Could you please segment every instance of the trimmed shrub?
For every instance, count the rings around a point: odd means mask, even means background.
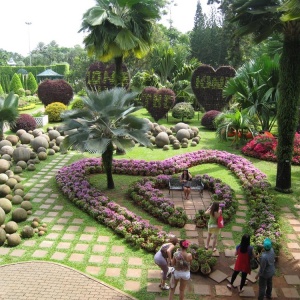
[[[18,74],[16,73],[15,73],[12,78],[10,83],[9,90],[15,92],[13,93],[18,94],[19,90],[23,88],[21,80]]]
[[[191,104],[186,102],[184,102],[176,104],[172,110],[172,116],[177,119],[181,119],[182,121],[186,118],[187,119],[191,119],[193,118],[195,113],[194,109]]]
[[[203,115],[203,116],[201,120],[201,125],[209,129],[216,129],[216,125],[214,123],[215,118],[222,112],[215,110],[211,110],[207,112]]]
[[[52,103],[57,102],[64,103],[62,104],[68,105],[71,100],[73,97],[73,92],[72,88],[69,83],[62,79],[58,79],[54,80],[46,80],[41,83],[38,87],[38,96],[42,103],[46,106]]]
[[[35,94],[38,88],[38,85],[36,80],[34,76],[31,72],[28,73],[27,84],[27,89],[30,90],[31,94],[31,95]]]
[[[20,114],[20,115],[16,121],[11,127],[11,131],[16,132],[21,129],[23,129],[26,131],[28,131],[36,129],[37,125],[35,120],[31,115],[27,114]]]
[[[71,109],[73,110],[78,109],[82,109],[84,108],[84,104],[82,98],[77,98],[73,101],[72,101],[71,105]]]
[[[50,104],[46,107],[45,111],[48,116],[49,120],[49,122],[58,122],[62,121],[61,114],[63,111],[67,110],[67,106],[62,103],[58,102],[55,102]]]

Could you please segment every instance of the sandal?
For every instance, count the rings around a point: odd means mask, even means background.
[[[170,288],[166,283],[164,286],[160,285],[160,288],[163,290],[169,290]]]
[[[232,287],[232,285],[231,284],[227,284],[227,288],[231,289]]]

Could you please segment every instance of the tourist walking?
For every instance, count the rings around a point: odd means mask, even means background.
[[[171,287],[169,295],[169,300],[172,300],[174,296],[175,290],[178,283],[179,282],[180,282],[179,289],[179,298],[180,300],[184,300],[184,295],[187,284],[190,279],[190,264],[192,260],[192,255],[191,253],[187,253],[187,250],[189,246],[189,241],[185,240],[181,240],[180,243],[180,247],[174,254],[172,260],[172,265],[175,269],[173,274],[171,275],[174,276],[174,281],[172,285],[171,283]]]
[[[172,252],[175,246],[178,242],[178,240],[176,236],[171,236],[173,237],[170,237],[167,243],[163,244],[159,250],[155,255],[154,258],[154,262],[159,266],[162,271],[161,272],[161,279],[159,287],[163,290],[169,290],[169,285],[166,284],[166,280],[169,275],[171,271]]]
[[[272,279],[275,273],[275,253],[273,249],[271,240],[268,238],[264,239],[263,248],[261,255],[259,259],[260,263],[260,268],[258,274],[256,275],[256,279],[259,278],[259,291],[258,300],[263,300],[265,296],[268,299],[272,299]]]
[[[236,250],[235,254],[237,257],[234,268],[234,271],[231,278],[230,284],[227,284],[227,286],[230,290],[232,288],[235,280],[238,274],[241,272],[242,276],[241,275],[241,280],[239,288],[239,293],[241,293],[245,290],[243,288],[244,286],[246,281],[247,275],[251,273],[250,259],[254,256],[256,259],[256,255],[252,246],[250,246],[250,237],[247,233],[242,236],[241,242],[240,244],[236,246]]]
[[[188,169],[185,169],[181,175],[180,178],[180,182],[182,183],[185,199],[188,200],[191,192],[191,186],[192,176]]]
[[[208,234],[206,243],[205,248],[207,251],[209,248],[210,240],[212,236],[213,235],[214,235],[213,239],[213,243],[212,247],[213,251],[216,251],[217,249],[216,247],[217,243],[217,239],[221,229],[218,226],[218,219],[222,213],[222,210],[219,204],[219,202],[213,202],[211,206],[206,210],[205,214],[209,214],[210,216],[208,223]]]

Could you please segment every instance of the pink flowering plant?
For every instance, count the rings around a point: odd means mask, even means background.
[[[279,244],[280,233],[277,222],[276,204],[268,191],[270,186],[264,174],[256,168],[246,159],[234,154],[223,151],[213,150],[201,150],[175,156],[163,161],[154,161],[148,162],[140,160],[113,160],[113,167],[114,173],[121,174],[145,176],[158,176],[160,185],[167,179],[166,175],[171,175],[182,172],[183,169],[206,163],[215,163],[223,165],[233,172],[239,179],[246,194],[250,207],[249,212],[250,218],[248,231],[254,236],[254,243],[266,237],[271,237],[275,250]],[[80,208],[92,216],[101,223],[106,225],[125,238],[128,242],[137,247],[141,247],[152,252],[168,238],[166,232],[160,231],[145,220],[125,208],[110,200],[100,191],[90,185],[87,178],[91,172],[103,172],[101,158],[88,158],[74,163],[59,170],[56,177],[57,183],[64,195]],[[163,209],[165,214],[172,210],[172,206],[169,201],[161,196],[149,179],[144,180],[151,192],[146,189],[139,188],[144,194],[135,193],[136,201],[141,203],[146,197],[149,205],[155,203],[158,209]],[[220,181],[205,175],[203,179],[207,188],[214,189],[214,197],[218,200],[234,208],[234,205],[229,205],[232,198],[229,188]],[[183,211],[176,210],[168,217],[168,223],[174,227],[177,218],[183,215]],[[155,210],[155,214],[162,211]]]
[[[276,162],[277,158],[276,153],[278,141],[275,137],[264,135],[258,135],[244,146],[241,151],[244,154],[248,156],[257,158],[263,160],[272,161]],[[292,159],[292,164],[296,165],[300,165],[300,134],[296,132],[294,140],[294,151]]]

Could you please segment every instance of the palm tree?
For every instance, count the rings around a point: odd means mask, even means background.
[[[152,144],[145,134],[149,129],[149,123],[144,119],[133,116],[132,113],[140,109],[131,104],[138,93],[127,93],[125,89],[121,88],[113,88],[115,89],[105,91],[98,93],[88,91],[87,97],[83,98],[85,108],[81,110],[75,110],[65,111],[62,116],[64,122],[63,129],[71,132],[64,140],[62,144],[62,151],[72,147],[78,150],[83,151],[90,149],[102,154],[102,161],[107,177],[107,189],[114,189],[114,183],[112,175],[112,162],[114,145],[119,149],[124,150],[135,146],[133,140],[152,149]]]
[[[159,9],[164,6],[165,0],[96,0],[97,5],[89,9],[83,16],[82,25],[80,31],[87,31],[88,35],[84,39],[84,43],[89,55],[94,55],[101,61],[106,62],[115,59],[116,73],[115,81],[117,86],[121,84],[122,80],[122,73],[121,69],[124,56],[133,53],[137,58],[141,58],[147,54],[150,49],[151,41],[152,21],[159,17]]]
[[[298,110],[300,94],[300,0],[235,0],[232,4],[234,16],[231,22],[237,22],[239,26],[237,33],[240,35],[253,34],[255,42],[263,41],[275,33],[280,33],[283,37],[283,41],[282,54],[280,59],[279,74],[279,94],[277,116],[278,132],[277,165],[276,190],[283,192],[292,192],[291,187],[291,162],[293,151],[294,138],[298,121]]]
[[[277,103],[279,95],[278,91],[279,71],[279,56],[275,55],[272,59],[268,56],[264,55],[256,60],[251,60],[238,69],[236,76],[228,80],[224,89],[223,92],[226,97],[230,96],[234,96],[234,100],[240,104],[242,108],[249,108],[249,115],[258,117],[262,131],[270,131],[274,124],[276,119]]]
[[[4,136],[4,127],[5,123],[12,123],[17,119],[19,115],[18,108],[18,102],[19,100],[18,96],[12,92],[4,99],[0,97],[0,140],[3,140]]]

